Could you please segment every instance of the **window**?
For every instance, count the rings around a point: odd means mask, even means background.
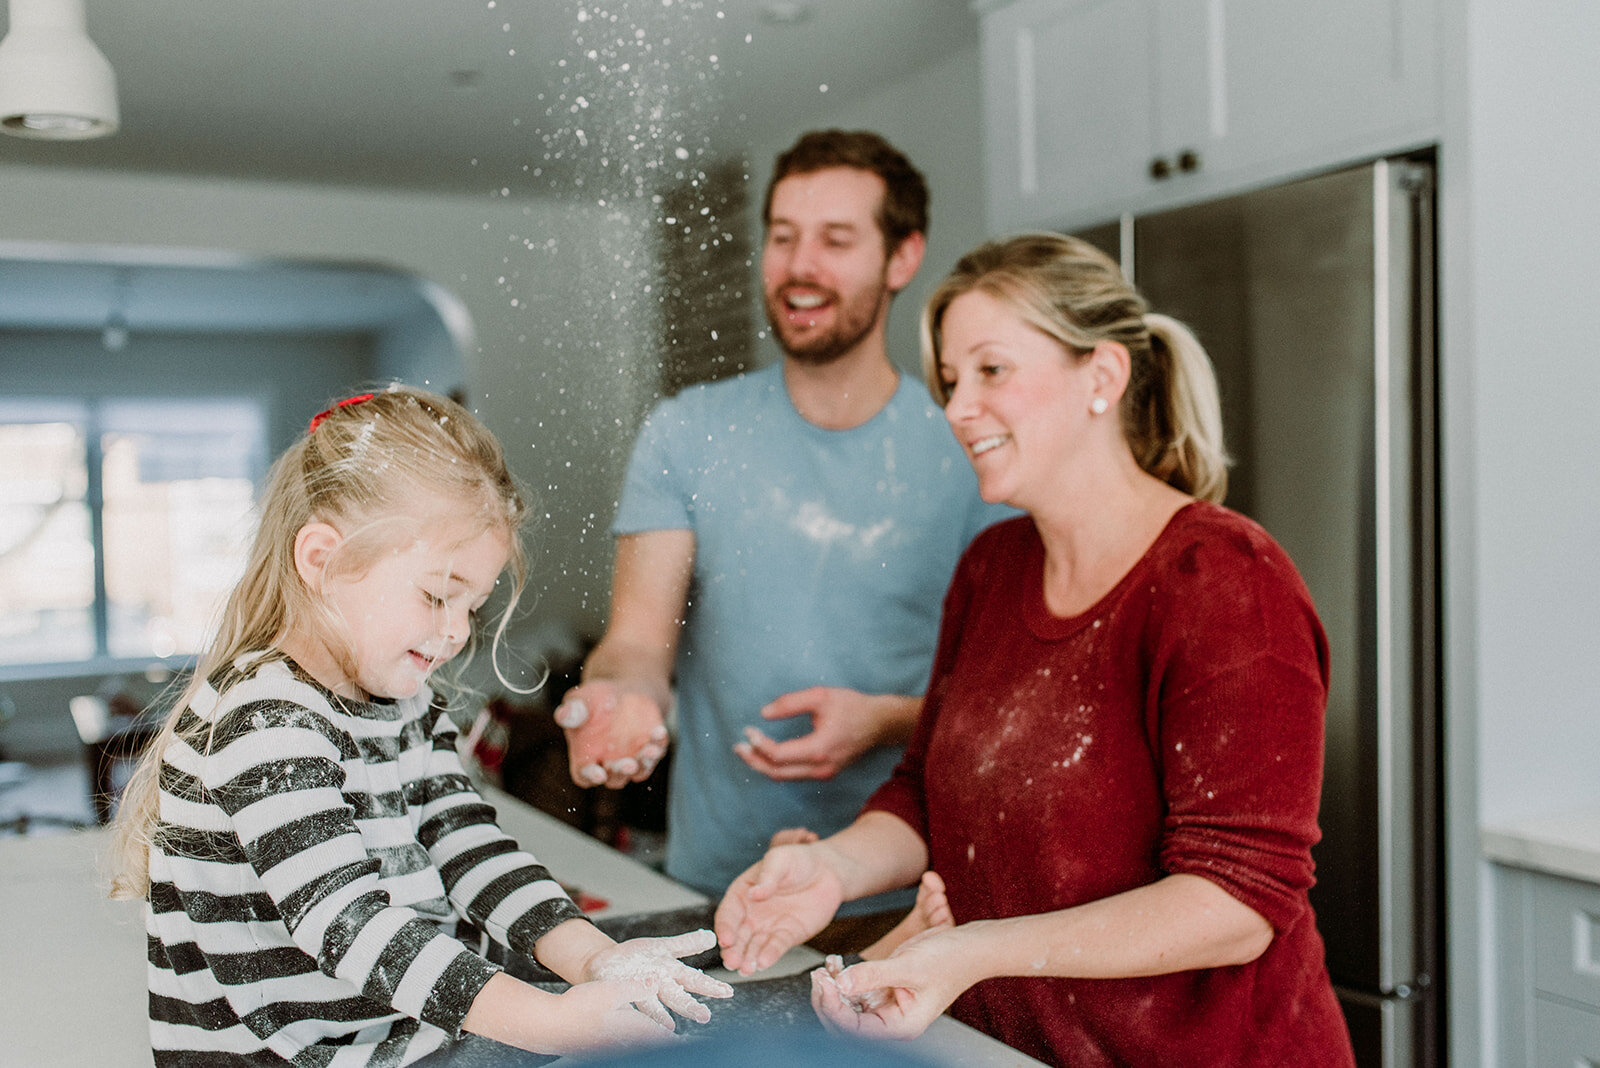
[[[255,484],[266,464],[265,416],[258,402],[230,399],[0,399],[0,665],[179,656],[199,652],[220,602],[239,574],[248,545]]]

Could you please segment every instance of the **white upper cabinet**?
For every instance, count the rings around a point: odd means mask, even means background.
[[[1070,227],[1213,196],[1435,141],[1438,135],[1439,92],[1435,0],[1019,0],[978,2],[982,21],[989,226],[995,233],[1035,227]]]

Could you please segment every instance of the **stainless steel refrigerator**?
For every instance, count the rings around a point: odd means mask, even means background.
[[[1440,855],[1437,416],[1435,379],[1432,162],[1425,157],[1389,159],[1193,207],[1119,220],[1080,233],[1118,258],[1155,309],[1179,317],[1195,329],[1216,364],[1233,467],[1228,504],[1260,521],[1290,553],[1311,590],[1330,641],[1332,666],[1314,907],[1361,1066],[1396,1068],[1439,1064],[1443,1043]]]

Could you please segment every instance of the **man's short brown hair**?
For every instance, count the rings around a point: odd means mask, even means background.
[[[772,175],[766,190],[762,213],[763,225],[769,225],[774,188],[783,178],[838,167],[848,167],[876,174],[885,182],[886,192],[877,214],[877,222],[884,237],[886,252],[893,253],[911,233],[927,233],[928,190],[923,176],[902,153],[881,136],[871,131],[828,129],[807,132],[776,158]]]

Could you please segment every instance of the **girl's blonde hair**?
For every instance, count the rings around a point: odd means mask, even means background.
[[[1226,495],[1228,458],[1223,443],[1219,395],[1211,362],[1193,333],[1176,319],[1153,313],[1111,258],[1081,239],[1054,233],[1022,234],[983,244],[962,258],[929,299],[921,321],[924,380],[941,404],[949,398],[939,370],[943,316],[957,296],[976,289],[1008,304],[1028,323],[1082,358],[1102,340],[1123,344],[1131,358],[1130,378],[1120,404],[1120,423],[1136,462],[1148,473],[1197,498],[1220,502]]]
[[[473,415],[446,397],[395,384],[379,392],[340,402],[313,420],[310,430],[274,463],[259,507],[260,519],[242,577],[224,604],[213,643],[196,665],[192,679],[165,718],[163,728],[142,757],[118,805],[113,897],[144,898],[149,890],[148,861],[158,822],[160,765],[185,705],[210,676],[243,654],[274,649],[289,633],[309,631],[330,642],[349,668],[345,629],[301,578],[294,560],[296,534],[309,522],[329,522],[345,535],[336,560],[339,571],[359,575],[400,538],[414,535],[417,523],[391,522],[397,518],[425,522],[438,516],[419,514],[419,505],[443,499],[451,508],[448,518],[504,532],[509,544],[510,593],[492,636],[498,649],[526,581],[526,558],[519,534],[528,511],[495,438]],[[475,634],[461,656],[451,661],[452,674],[430,684],[450,694],[475,645]]]

